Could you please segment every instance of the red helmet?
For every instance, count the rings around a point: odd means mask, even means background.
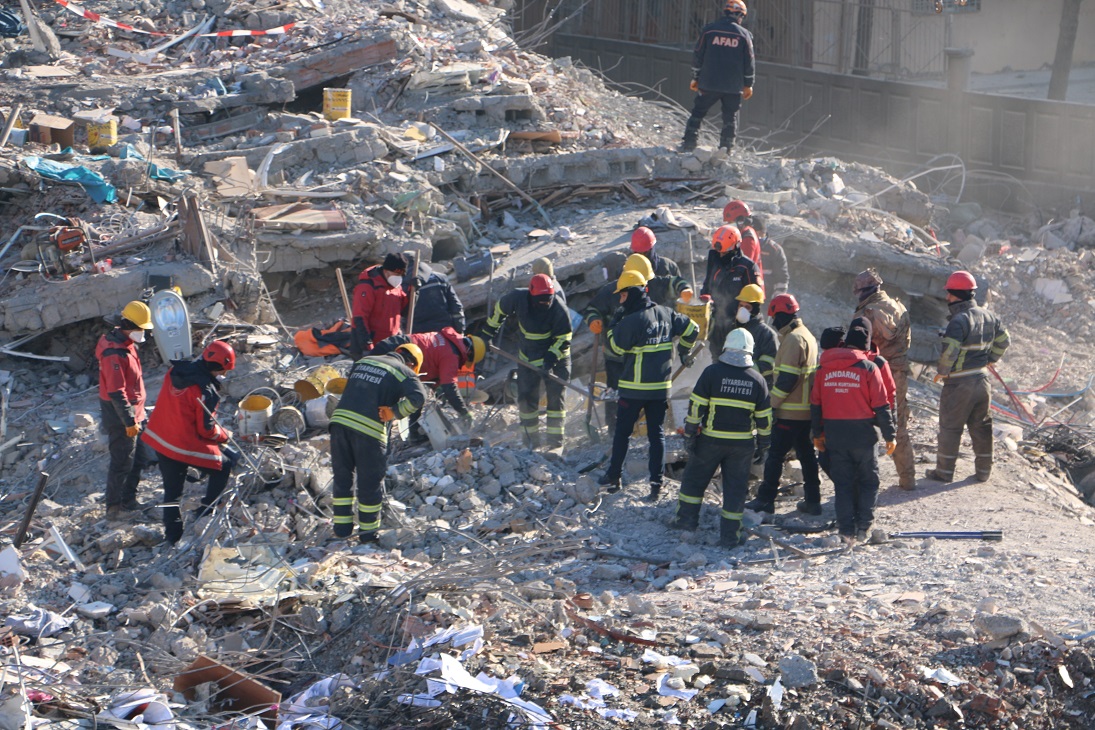
[[[210,343],[204,350],[202,354],[202,360],[215,364],[221,369],[225,371],[230,371],[235,368],[236,360],[236,355],[233,348],[225,342],[217,340]]]
[[[977,285],[976,280],[972,274],[962,269],[951,274],[948,278],[945,287],[946,290],[972,291],[977,289]]]
[[[531,296],[549,296],[555,293],[554,285],[551,278],[544,274],[537,274],[531,278],[529,286],[529,292]]]
[[[732,223],[742,218],[746,218],[751,216],[751,211],[745,202],[740,200],[732,200],[723,208],[723,216],[724,222]]]
[[[759,242],[759,238],[756,232],[753,228],[749,226],[745,226],[740,229],[740,235],[743,240],[749,238]]]
[[[630,250],[634,253],[647,253],[652,249],[656,242],[656,236],[648,227],[639,227],[631,234]]]
[[[794,315],[800,310],[798,302],[793,295],[784,293],[776,296],[770,301],[768,309],[768,316],[773,317],[777,314],[781,313]]]
[[[722,255],[738,247],[741,242],[741,234],[735,225],[725,225],[718,228],[715,232],[712,239],[712,247]]]

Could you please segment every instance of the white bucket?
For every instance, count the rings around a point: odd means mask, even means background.
[[[322,396],[309,400],[304,403],[304,416],[308,426],[315,428],[326,427],[330,422],[330,416],[327,411],[327,395]]]
[[[240,436],[259,435],[266,433],[268,422],[273,412],[273,401],[266,396],[251,394],[246,397],[240,402],[237,417],[237,429]]]

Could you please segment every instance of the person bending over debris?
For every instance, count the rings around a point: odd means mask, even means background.
[[[107,519],[120,519],[124,513],[142,510],[145,506],[137,501],[137,492],[142,468],[154,460],[140,444],[138,437],[144,423],[146,394],[138,346],[153,328],[151,310],[141,301],[131,301],[122,310],[120,323],[99,339],[95,352],[99,365],[99,391],[102,429],[108,437],[110,458],[105,495]]]
[[[960,270],[952,273],[945,284],[950,312],[948,325],[943,335],[943,350],[939,360],[936,382],[943,381],[943,389],[940,397],[938,451],[936,468],[927,471],[926,478],[946,483],[953,480],[963,428],[968,428],[975,459],[975,478],[982,483],[990,478],[993,463],[992,420],[990,408],[991,396],[987,368],[999,360],[1010,344],[1009,335],[1001,321],[990,311],[977,305],[974,299],[976,280],[969,272]]]
[[[761,273],[765,281],[765,291],[770,296],[774,296],[787,292],[789,285],[789,269],[786,254],[782,246],[767,235],[767,221],[764,216],[756,215],[751,217],[751,224],[759,238],[759,247],[764,263]]]
[[[401,332],[401,314],[410,299],[402,285],[406,267],[405,259],[397,253],[388,253],[382,264],[370,267],[361,272],[358,283],[353,292],[351,354],[355,361],[372,348],[373,344]]]
[[[354,528],[354,482],[356,473],[357,518],[360,543],[375,541],[381,523],[382,485],[387,469],[388,422],[409,416],[419,411],[425,402],[426,392],[418,377],[424,359],[423,352],[416,344],[400,344],[391,354],[367,356],[355,362],[348,375],[346,387],[337,407],[331,416],[329,428],[333,477],[334,536],[349,539]]]
[[[690,398],[690,411],[686,419],[685,434],[690,456],[682,478],[676,514],[669,524],[672,528],[696,530],[704,493],[717,468],[722,467],[723,498],[720,525],[720,547],[733,548],[745,542],[741,526],[743,504],[747,495],[750,466],[756,454],[766,452],[770,438],[772,413],[767,385],[754,367],[751,353],[755,347],[751,333],[739,327],[728,334],[720,358],[702,372]]]
[[[751,98],[755,76],[752,34],[741,25],[747,13],[746,4],[741,0],[726,0],[723,17],[705,26],[694,48],[692,64],[693,79],[689,88],[697,93],[679,151],[690,152],[695,149],[703,119],[716,102],[721,102],[722,126],[719,146],[728,150],[732,148],[736,133],[738,114],[742,101]]]
[[[461,335],[465,330],[465,315],[463,306],[448,278],[442,274],[435,271],[424,262],[419,262],[415,285],[417,289],[417,296],[413,326],[414,332],[439,332],[446,328],[451,328]]]
[[[770,389],[772,385],[775,359],[777,353],[779,336],[776,331],[761,319],[761,306],[764,301],[764,290],[757,283],[744,286],[737,298],[738,307],[735,317],[734,329],[741,328],[749,332],[754,344],[751,358],[754,366],[761,374]]]
[[[775,417],[771,447],[765,460],[763,481],[759,487],[757,498],[746,504],[750,510],[773,514],[785,458],[793,447],[800,462],[804,481],[805,499],[798,503],[797,510],[813,515],[821,515],[820,484],[816,457],[810,437],[810,394],[817,362],[817,343],[799,316],[800,306],[793,295],[782,294],[770,300],[768,314],[781,337],[774,364],[774,385],[770,395]]]
[[[875,425],[879,428],[887,445],[887,455],[895,449],[892,413],[880,369],[871,361],[868,351],[871,334],[865,320],[856,319],[846,334],[845,346],[828,350],[822,355],[810,396],[813,440],[819,451],[829,451],[830,473],[834,483],[836,517],[839,533],[846,543],[867,540],[873,521],[879,483]]]
[[[661,277],[673,277],[680,278],[680,270],[677,263],[669,259],[659,255],[655,252],[656,236],[650,228],[644,227],[639,227],[632,232],[630,243],[630,251],[634,254],[639,254],[648,259],[654,272],[654,276]]]
[[[619,383],[618,411],[609,467],[598,483],[612,493],[621,489],[622,468],[629,446],[629,440],[641,412],[645,413],[649,450],[648,462],[650,482],[649,501],[656,501],[661,491],[665,442],[663,428],[672,383],[671,379],[674,339],[678,339],[677,348],[680,361],[687,366],[692,364],[691,350],[698,336],[698,326],[686,316],[651,301],[646,292],[643,275],[634,271],[625,271],[615,286],[623,308],[623,316],[608,332],[608,349],[625,360]]]
[[[423,358],[420,379],[435,384],[449,405],[460,414],[460,425],[466,431],[471,427],[472,419],[467,406],[457,384],[460,368],[469,362],[477,364],[485,357],[486,345],[482,338],[475,336],[463,336],[450,326],[436,332],[429,332],[393,336],[382,341],[373,348],[371,355],[386,355],[404,344],[413,343],[423,352]],[[412,424],[416,424],[420,411],[411,416]]]
[[[188,467],[193,466],[208,478],[206,492],[195,515],[197,519],[208,513],[228,483],[232,469],[240,457],[239,452],[226,446],[233,435],[216,421],[216,409],[220,399],[219,381],[225,373],[235,368],[236,354],[230,345],[222,341],[214,341],[207,346],[199,359],[172,361],[142,440],[159,454],[159,466],[164,486],[163,521],[166,541],[174,545],[182,538],[183,526],[179,505],[187,477]]]
[[[564,380],[570,378],[570,347],[572,336],[571,320],[566,306],[556,294],[555,286],[547,274],[537,274],[531,278],[528,288],[518,288],[499,298],[483,332],[483,338],[495,340],[506,317],[516,316],[520,332],[518,352],[520,358],[531,365]],[[562,385],[529,368],[520,367],[517,371],[518,406],[522,429],[529,448],[536,449],[541,444],[539,405],[541,386],[545,389],[547,400],[547,445],[553,449],[562,448],[566,413]]]
[[[709,253],[704,283],[701,289],[701,298],[714,301],[713,318],[708,335],[713,351],[721,348],[726,336],[733,327],[738,306],[737,297],[745,286],[758,283],[758,269],[754,262],[742,254],[740,248],[741,234],[735,225],[723,225],[716,230],[712,239],[712,249]]]

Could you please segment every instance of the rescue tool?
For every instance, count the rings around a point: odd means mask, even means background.
[[[585,388],[573,384],[553,374],[535,366],[530,363],[520,359],[516,356],[504,351],[490,343],[488,347],[490,351],[508,360],[526,368],[536,373],[580,394],[584,397],[603,402],[604,401],[616,400],[616,398],[610,398],[594,394]]]

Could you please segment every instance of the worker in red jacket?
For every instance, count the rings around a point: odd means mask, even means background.
[[[137,501],[137,490],[142,468],[155,460],[139,445],[138,436],[144,423],[146,394],[138,346],[153,327],[150,308],[142,301],[131,301],[122,309],[120,323],[98,341],[95,353],[99,366],[99,388],[101,425],[108,438],[110,459],[105,495],[108,519],[120,519],[125,512],[140,511],[144,506]]]
[[[232,347],[223,341],[214,341],[205,348],[200,359],[172,361],[142,440],[159,454],[159,465],[164,484],[163,520],[166,540],[173,545],[182,537],[183,525],[178,504],[185,484],[188,467],[195,467],[208,478],[206,493],[195,516],[200,517],[208,513],[228,483],[232,468],[239,458],[239,452],[226,446],[233,434],[216,422],[215,414],[220,398],[218,380],[235,367],[236,355]]]
[[[839,533],[846,543],[867,540],[873,521],[879,483],[875,425],[879,428],[887,445],[887,454],[891,454],[896,446],[892,412],[880,370],[871,360],[867,350],[871,337],[870,329],[857,320],[845,335],[845,346],[828,349],[822,354],[811,392],[812,435],[816,449],[829,452],[830,476],[834,483],[836,516]]]
[[[359,282],[353,291],[352,318],[351,356],[356,360],[371,349],[375,343],[402,332],[401,325],[402,313],[409,303],[409,297],[403,286],[403,277],[406,272],[406,261],[400,254],[388,253],[382,263],[366,269],[359,275]]]

